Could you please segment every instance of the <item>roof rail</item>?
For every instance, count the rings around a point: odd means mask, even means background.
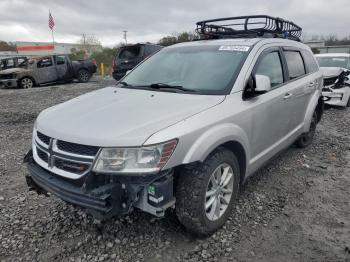
[[[196,31],[199,35],[201,39],[209,39],[232,38],[253,37],[276,38],[282,38],[300,41],[302,30],[302,28],[292,22],[285,20],[281,18],[264,15],[255,15],[253,16],[244,16],[221,18],[201,21],[196,23],[197,26]]]

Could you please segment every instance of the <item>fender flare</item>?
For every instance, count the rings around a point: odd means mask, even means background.
[[[250,157],[249,145],[249,141],[247,136],[245,132],[239,127],[233,124],[228,123],[224,123],[216,126],[214,126],[199,136],[187,152],[183,160],[183,164],[201,161],[202,162],[206,159],[208,155],[218,147],[228,142],[236,142],[240,144],[243,148],[245,152],[246,160],[246,166],[248,166],[249,157]]]
[[[310,126],[313,114],[315,111],[319,103],[320,99],[322,100],[322,96],[321,96],[320,92],[315,92],[311,98],[307,108],[306,111],[304,119],[304,126],[303,130],[305,133],[309,131]],[[323,108],[322,109],[323,111]]]

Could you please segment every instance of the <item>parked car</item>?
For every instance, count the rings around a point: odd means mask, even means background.
[[[162,46],[153,44],[134,44],[136,45],[131,45],[120,48],[113,62],[113,71],[112,76],[113,74],[114,79],[119,80],[126,75],[127,72],[131,70],[143,60],[163,48]]]
[[[350,66],[350,54],[342,53],[328,53],[326,54],[319,54],[315,55],[321,68],[324,74],[324,82],[323,95],[325,98],[325,103],[329,105],[348,107],[350,106],[350,82],[349,78]]]
[[[0,70],[4,70],[6,69],[20,67],[24,67],[27,65],[28,59],[27,57],[23,56],[19,57],[11,57],[5,58],[0,60]]]
[[[71,61],[68,55],[52,55],[35,58],[28,61],[25,66],[21,67],[12,68],[0,71],[0,87],[12,87],[31,88],[36,85],[51,83],[62,81],[68,82],[77,79],[81,82],[88,82],[94,72],[95,73],[97,68],[96,64],[91,60],[87,60]]]
[[[163,49],[139,65],[115,86],[104,88],[47,109],[40,113],[34,125],[31,151],[25,157],[29,173],[26,177],[28,186],[40,193],[50,192],[65,201],[85,208],[98,219],[107,219],[112,216],[126,214],[137,208],[161,218],[168,208],[174,207],[180,222],[191,231],[205,235],[210,234],[223,225],[233,211],[234,203],[242,184],[271,158],[293,143],[300,147],[307,147],[312,141],[323,112],[323,100],[321,96],[322,74],[309,47],[297,41],[301,28],[290,22],[267,16],[244,17],[243,23],[248,30],[231,30],[226,26],[219,26],[213,23],[236,24],[243,18],[231,18],[198,22],[198,33],[207,40],[177,44]],[[289,29],[273,32],[265,27],[272,25]],[[255,25],[258,18],[267,23],[259,31]],[[257,33],[249,29],[252,24]]]

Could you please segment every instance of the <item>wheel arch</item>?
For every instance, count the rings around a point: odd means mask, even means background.
[[[17,81],[19,84],[23,78],[29,78],[33,81],[33,85],[37,85],[37,83],[34,77],[29,75],[26,75],[19,77]]]
[[[20,85],[21,80],[25,78],[28,78],[32,80],[33,82],[33,86],[36,86],[37,84],[37,83],[34,77],[29,75],[23,75],[25,76],[21,76],[17,81],[18,85]]]
[[[322,116],[323,108],[323,104],[322,95],[320,95],[320,92],[315,92],[312,97],[311,97],[307,108],[306,111],[304,119],[304,126],[303,130],[304,132],[308,132],[311,122],[313,113],[316,111],[318,117],[317,121],[318,120],[319,122]]]
[[[227,149],[233,152],[237,158],[238,162],[239,162],[240,176],[240,183],[243,183],[245,179],[246,175],[247,165],[247,158],[246,153],[244,148],[239,142],[235,141],[229,141],[219,146]]]
[[[233,152],[236,156],[239,162],[240,168],[240,174],[241,182],[243,182],[245,178],[248,165],[249,151],[249,141],[247,136],[245,132],[239,127],[235,125],[231,124],[222,124],[222,125],[214,127],[209,130],[196,139],[184,158],[183,164],[187,164],[197,162],[203,162],[212,152],[221,147],[228,149]]]

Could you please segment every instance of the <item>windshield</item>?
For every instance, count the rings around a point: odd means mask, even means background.
[[[180,86],[189,90],[193,90],[197,93],[208,94],[226,94],[230,91],[242,65],[247,55],[249,47],[240,48],[233,46],[194,46],[190,47],[173,47],[163,49],[147,60],[135,69],[121,81],[131,86],[127,88],[149,85],[156,83],[160,83],[175,86]]]
[[[341,67],[343,68],[350,69],[349,58],[345,57],[317,57],[318,62],[320,67]]]

